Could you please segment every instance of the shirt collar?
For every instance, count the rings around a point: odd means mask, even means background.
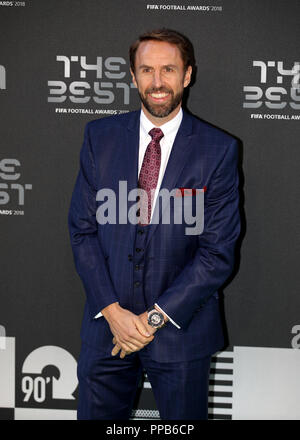
[[[173,133],[177,133],[183,117],[183,112],[181,107],[179,111],[176,115],[176,116],[169,121],[159,127],[163,132],[165,137]],[[149,131],[154,127],[153,123],[149,120],[141,108],[140,125],[141,131],[144,137],[148,136],[149,135]]]

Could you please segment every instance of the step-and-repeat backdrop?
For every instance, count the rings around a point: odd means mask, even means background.
[[[85,124],[91,120],[139,108],[139,99],[129,74],[128,48],[132,41],[146,30],[166,26],[186,34],[194,44],[197,63],[196,80],[189,92],[187,107],[194,114],[240,138],[241,206],[243,223],[239,257],[233,278],[224,288],[224,303],[228,340],[225,350],[214,356],[210,375],[209,418],[300,418],[300,380],[299,210],[300,112],[300,77],[299,28],[300,5],[298,0],[203,0],[150,2],[146,0],[25,0],[21,1],[0,1],[1,48],[0,53],[0,231],[1,236],[0,359],[0,419],[76,419],[77,389],[76,367],[80,348],[80,327],[84,301],[84,290],[74,267],[67,227],[67,217],[71,194],[79,166],[79,156]],[[132,418],[159,418],[149,381],[145,376],[135,403]]]

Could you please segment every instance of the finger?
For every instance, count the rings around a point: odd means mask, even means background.
[[[127,330],[125,334],[122,330],[121,332],[116,328],[112,328],[112,332],[116,339],[116,342],[131,343],[135,346],[135,350],[143,348],[143,346],[153,340],[154,336],[153,336],[148,332],[143,323],[138,316],[135,315],[133,321],[130,326],[130,330]],[[150,335],[145,337],[141,332]]]
[[[121,350],[128,354],[134,351],[138,351],[132,346],[132,348],[126,343],[122,341],[118,341],[112,351],[112,353],[116,354]]]
[[[118,345],[115,345],[113,349],[112,350],[111,355],[114,356],[118,354],[118,353],[121,349],[122,348]]]
[[[143,345],[139,343],[135,344],[131,344],[131,342],[129,341],[124,341],[124,343],[128,345],[128,346],[131,350],[132,351],[137,351],[139,349],[143,348]],[[120,346],[120,349],[123,342],[121,341],[118,342],[116,336],[114,336],[112,341],[116,346],[116,344]]]
[[[128,353],[127,353],[123,350],[121,350],[120,357],[122,359],[127,355],[125,354],[130,354]]]
[[[151,339],[143,337],[139,332],[135,326],[131,330],[130,335],[125,335],[127,336],[120,337],[120,335],[116,336],[114,336],[112,340],[113,344],[119,343],[119,345],[122,343],[129,343],[134,345],[130,348],[135,351],[143,348],[145,344],[152,340],[152,336]]]
[[[152,339],[146,338],[148,339],[143,338],[143,340],[138,340],[131,336],[129,339],[123,340],[123,342],[129,346],[130,346],[131,349],[135,351],[138,350],[142,349],[145,345],[149,343]]]
[[[132,335],[132,333],[131,331],[131,335],[125,335],[127,336],[122,338],[118,337],[116,339],[119,345],[124,349],[126,344],[126,351],[129,347],[130,351],[135,351],[139,350],[143,348],[145,344],[145,341],[144,343],[135,339]]]
[[[151,335],[142,322],[138,317],[135,321],[135,324],[137,329],[140,334],[141,335],[148,339],[149,337],[153,337],[153,335]]]
[[[141,344],[138,345],[128,341],[124,342],[121,342],[120,344],[122,349],[126,351],[134,352],[139,350],[145,346]]]

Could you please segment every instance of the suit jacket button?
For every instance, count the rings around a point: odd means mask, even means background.
[[[139,287],[141,283],[138,281],[137,280],[134,284],[134,287]]]
[[[133,257],[130,253],[128,256],[128,260],[131,261],[132,261]]]
[[[144,249],[139,248],[136,248],[136,252],[140,252]]]

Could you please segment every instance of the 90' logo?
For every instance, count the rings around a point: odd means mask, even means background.
[[[73,356],[66,350],[57,346],[44,346],[36,349],[28,355],[24,362],[22,369],[23,377],[22,376],[21,388],[23,395],[23,402],[35,402],[39,404],[54,399],[60,399],[75,400],[73,394],[76,389],[78,384],[76,371],[77,363]],[[49,366],[55,367],[58,372],[56,375],[50,375],[46,373]]]
[[[22,380],[22,391],[25,395],[23,400],[24,402],[28,402],[29,401],[31,397],[38,403],[44,402],[46,398],[46,385],[50,382],[52,378],[48,377],[44,378],[45,377],[37,377],[33,378],[29,376],[24,376]]]

